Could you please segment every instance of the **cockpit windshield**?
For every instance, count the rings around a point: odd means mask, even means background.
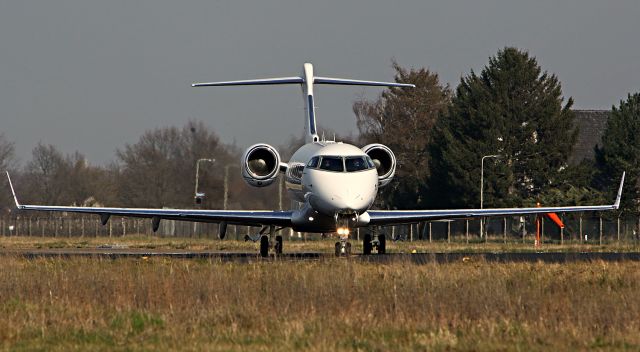
[[[337,156],[318,156],[314,157],[307,163],[306,168],[315,169],[317,168],[323,170],[335,172],[356,172],[376,168],[369,157],[365,155],[366,156],[349,156],[345,157]]]
[[[365,170],[369,168],[367,163],[364,157],[362,156],[356,156],[352,157],[345,157],[345,163],[346,171],[349,172],[353,172],[358,171]]]
[[[321,160],[320,166],[319,168],[323,170],[338,172],[343,172],[343,161],[341,157],[325,156],[323,156]]]

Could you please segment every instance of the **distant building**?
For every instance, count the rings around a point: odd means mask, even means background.
[[[578,137],[569,160],[570,164],[576,164],[585,159],[594,159],[594,147],[597,145],[601,145],[601,139],[608,119],[611,113],[611,110],[573,110],[575,114],[575,123],[579,129]]]

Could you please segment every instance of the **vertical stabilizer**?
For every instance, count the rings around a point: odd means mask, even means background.
[[[302,86],[303,92],[303,96],[305,103],[305,107],[306,121],[305,125],[306,139],[307,143],[316,142],[319,140],[317,133],[315,113],[314,91],[313,87],[315,78],[314,77],[313,65],[310,63],[305,63],[303,73],[304,82]]]

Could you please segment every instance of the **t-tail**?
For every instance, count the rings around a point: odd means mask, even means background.
[[[216,86],[258,85],[301,84],[305,106],[305,121],[306,119],[305,129],[307,137],[307,142],[315,142],[319,140],[317,132],[314,99],[314,84],[342,85],[374,86],[393,87],[408,87],[412,88],[416,85],[391,82],[367,81],[337,78],[314,76],[313,64],[305,62],[303,71],[301,76],[248,80],[199,83],[192,84],[193,87]]]

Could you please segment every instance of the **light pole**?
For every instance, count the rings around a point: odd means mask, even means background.
[[[480,189],[480,209],[483,209],[483,178],[484,160],[487,158],[497,158],[501,156],[499,155],[486,155],[481,158],[481,168]],[[480,217],[480,236],[482,239],[483,233],[484,217]],[[486,238],[486,233],[485,235],[485,240]]]
[[[216,159],[202,158],[197,160],[196,165],[195,185],[194,198],[196,204],[200,204],[202,201],[203,196],[204,198],[204,194],[198,192],[199,180],[199,173],[200,163],[204,161],[214,163]]]

